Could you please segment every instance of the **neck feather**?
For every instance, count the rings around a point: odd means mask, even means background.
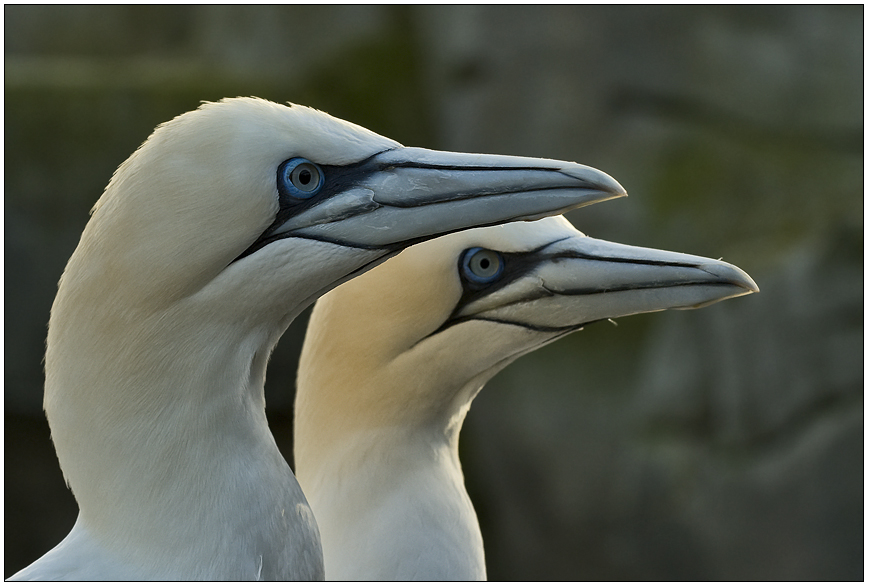
[[[317,516],[322,536],[328,580],[471,580],[486,579],[482,540],[475,511],[466,491],[457,450],[458,434],[445,434],[442,427],[426,430],[395,427],[358,433],[346,438],[342,449],[313,466],[299,469],[299,480]]]
[[[274,443],[264,413],[263,384],[267,356],[283,329],[275,327],[261,329],[224,320],[181,303],[161,311],[92,311],[60,292],[53,308],[46,357],[45,407],[60,464],[81,508],[79,523],[122,560],[132,560],[146,578],[170,571],[172,578],[289,578],[314,579],[322,571],[316,525],[295,478]]]

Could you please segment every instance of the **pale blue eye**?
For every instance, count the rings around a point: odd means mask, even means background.
[[[504,267],[503,259],[499,253],[495,251],[477,247],[466,250],[462,258],[461,269],[464,277],[474,283],[481,284],[491,283],[499,277],[503,271]]]
[[[293,158],[286,161],[279,166],[277,180],[279,192],[284,195],[299,199],[308,199],[317,193],[322,187],[324,180],[324,175],[319,166],[304,158]]]

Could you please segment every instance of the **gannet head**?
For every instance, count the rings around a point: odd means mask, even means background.
[[[255,282],[258,296],[286,304],[289,299],[302,306],[328,288],[410,244],[460,229],[518,219],[530,219],[626,194],[623,188],[606,174],[579,164],[528,158],[449,153],[402,147],[397,142],[310,108],[280,105],[255,98],[236,98],[206,104],[158,127],[148,140],[120,166],[94,210],[80,247],[90,272],[109,274],[131,302],[146,296],[151,304],[162,304],[198,292],[216,280]],[[287,297],[285,278],[293,278],[294,295]]]
[[[316,302],[300,361],[296,416],[296,465],[300,476],[320,458],[323,450],[361,428],[443,427],[446,423],[456,432],[473,396],[488,379],[518,357],[597,320],[674,308],[692,308],[759,291],[749,276],[733,265],[701,257],[618,244],[586,237],[562,217],[463,231],[411,247],[376,269],[333,290]]]

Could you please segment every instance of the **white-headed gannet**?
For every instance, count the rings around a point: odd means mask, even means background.
[[[483,544],[474,508],[465,489],[458,453],[459,432],[473,398],[490,378],[518,357],[598,320],[672,308],[691,308],[758,291],[750,277],[735,266],[707,258],[617,244],[586,237],[562,217],[464,231],[416,245],[364,275],[333,290],[318,301],[311,316],[299,366],[295,414],[295,461],[297,477],[319,523],[328,580],[480,580],[486,578]]]
[[[611,177],[582,165],[549,160],[439,152],[408,147],[316,110],[248,98],[209,103],[160,126],[118,169],[98,202],[62,277],[52,309],[47,340],[44,405],[60,465],[81,509],[73,529],[62,542],[13,579],[318,579],[324,574],[317,524],[291,471],[275,445],[265,419],[263,386],[268,355],[292,319],[320,294],[416,242],[472,226],[539,217],[625,194]]]

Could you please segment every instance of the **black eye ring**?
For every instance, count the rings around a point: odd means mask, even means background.
[[[502,256],[496,251],[477,247],[466,250],[463,254],[461,264],[461,271],[463,276],[470,281],[477,284],[487,284],[492,282],[499,278],[504,269],[504,262]]]
[[[280,194],[298,199],[307,199],[312,197],[322,188],[325,178],[322,169],[314,163],[304,158],[296,157],[283,162],[277,169],[277,185]]]

